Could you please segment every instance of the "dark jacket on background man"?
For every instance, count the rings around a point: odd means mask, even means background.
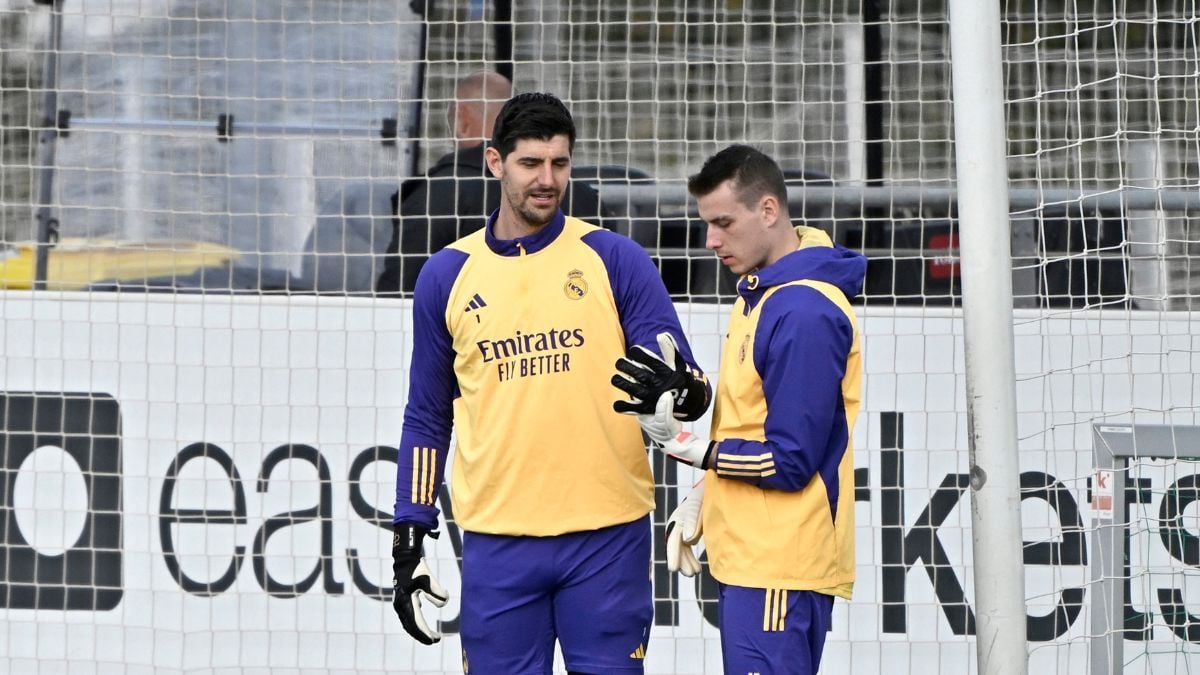
[[[445,154],[421,176],[405,180],[392,198],[394,216],[392,237],[386,251],[383,269],[377,285],[379,294],[411,294],[419,271],[428,257],[458,239],[482,228],[488,216],[499,207],[500,185],[487,168],[484,158],[484,144]],[[597,192],[589,185],[573,180],[569,185],[562,207],[563,212],[597,225],[604,225]]]

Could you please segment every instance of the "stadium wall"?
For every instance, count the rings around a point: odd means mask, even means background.
[[[458,672],[456,528],[436,542],[437,575],[455,596],[438,616],[448,637],[437,647],[421,648],[403,634],[382,589],[390,579],[389,533],[395,452],[406,393],[411,326],[408,302],[361,299],[4,292],[0,296],[0,411],[6,491],[1,492],[6,558],[0,581],[0,670],[15,672],[121,669],[279,671],[306,669],[423,672]],[[971,556],[961,311],[872,308],[861,311],[866,373],[863,412],[855,429],[858,580],[852,603],[838,602],[823,669],[829,672],[972,672],[974,665]],[[1192,424],[1200,392],[1193,345],[1200,319],[1187,313],[1017,313],[1015,326],[1031,672],[1086,673],[1092,421]],[[650,673],[719,673],[720,655],[710,579],[657,585],[657,616],[646,662]],[[1137,649],[1149,672],[1177,672],[1192,632],[1172,624],[1157,591],[1177,589],[1190,568],[1159,535],[1137,528],[1131,538],[1132,610],[1160,617]],[[678,306],[702,366],[715,374],[728,307],[700,304]],[[1200,472],[1190,466],[1161,466],[1140,473],[1147,496],[1140,508],[1155,514]],[[689,469],[659,469],[659,498],[674,502],[696,477]],[[1194,523],[1179,517],[1162,525],[1176,536],[1195,539]],[[1182,590],[1185,605],[1200,614],[1195,584]]]

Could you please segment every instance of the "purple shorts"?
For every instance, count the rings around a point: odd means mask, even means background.
[[[626,524],[596,530],[549,537],[527,537],[464,533],[460,633],[466,672],[546,675],[552,672],[555,639],[560,645],[568,671],[586,673],[642,673],[653,611],[651,578],[651,524],[649,516]]]
[[[750,588],[720,584],[718,607],[725,675],[811,675],[817,673],[827,633],[831,624],[833,596],[812,591]]]

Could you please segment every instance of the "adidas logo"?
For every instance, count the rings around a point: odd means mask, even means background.
[[[646,653],[645,649],[644,644],[639,644],[639,646],[628,656],[632,659],[644,660]]]
[[[477,293],[472,296],[472,298],[464,309],[464,312],[468,313],[475,312],[487,306],[487,305],[483,298]],[[478,324],[480,319],[478,314],[474,315]]]
[[[483,298],[477,293],[472,296],[470,301],[464,309],[464,312],[471,312],[487,306],[487,305]]]

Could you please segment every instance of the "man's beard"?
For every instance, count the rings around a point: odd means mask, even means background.
[[[510,190],[508,196],[515,212],[529,225],[535,227],[540,227],[546,225],[553,219],[562,203],[562,195],[558,194],[553,208],[545,215],[533,209],[524,207],[527,202],[528,193],[522,193],[516,190]]]

